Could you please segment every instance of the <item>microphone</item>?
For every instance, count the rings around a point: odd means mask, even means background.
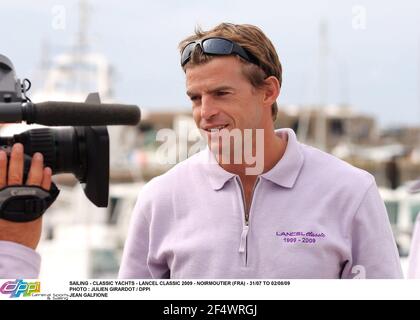
[[[50,101],[39,103],[24,103],[22,106],[22,120],[30,124],[35,123],[48,126],[95,126],[118,125],[137,125],[141,117],[140,109],[137,105],[114,104],[101,104],[85,102],[81,103],[73,102]]]
[[[92,94],[88,96],[87,101],[79,103],[75,102],[70,102],[52,101],[37,103],[28,102],[22,103],[0,103],[0,123],[19,123],[25,120],[27,124],[35,123],[47,126],[96,126],[119,125],[136,125],[139,123],[141,116],[140,108],[136,105],[114,104],[106,104],[98,103],[99,96],[97,97]]]

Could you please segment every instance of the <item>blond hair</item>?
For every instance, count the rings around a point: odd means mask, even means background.
[[[238,56],[243,65],[243,72],[245,76],[255,88],[261,88],[264,84],[264,80],[270,76],[274,76],[278,79],[281,88],[282,80],[282,67],[275,49],[272,43],[262,31],[258,27],[248,24],[243,24],[221,23],[211,30],[203,31],[200,27],[196,27],[195,34],[185,39],[179,43],[179,49],[181,53],[187,44],[194,41],[211,37],[220,37],[228,39],[235,42],[256,58],[258,62],[258,66],[245,60]],[[213,56],[204,54],[199,46],[196,46],[188,63],[183,66],[185,72],[188,65],[192,66],[206,63],[215,57]],[[274,102],[271,108],[273,121],[276,120],[278,109],[277,102]]]

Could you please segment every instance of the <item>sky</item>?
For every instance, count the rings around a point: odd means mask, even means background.
[[[259,26],[275,45],[283,66],[283,84],[278,101],[280,105],[292,104],[296,105],[315,104],[321,101],[319,90],[319,26],[322,20],[326,23],[328,49],[326,74],[328,93],[324,101],[330,104],[350,104],[355,110],[374,116],[382,127],[405,125],[420,125],[420,0],[385,1],[375,0],[343,0],[339,1],[319,0],[232,0],[194,1],[190,0],[166,1],[142,1],[89,0],[90,10],[88,28],[89,45],[92,50],[102,52],[116,69],[115,95],[118,100],[127,103],[135,103],[146,109],[190,109],[190,103],[185,93],[185,77],[179,65],[179,54],[177,48],[179,41],[192,34],[197,24],[207,30],[221,22],[248,23]],[[0,52],[12,60],[19,78],[33,78],[42,58],[42,48],[47,42],[52,54],[63,52],[75,41],[78,27],[78,1],[60,0],[31,1],[27,0],[0,0]],[[54,28],[58,9],[65,13],[64,28]]]

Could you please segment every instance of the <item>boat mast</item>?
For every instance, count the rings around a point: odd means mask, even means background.
[[[323,150],[327,150],[327,141],[326,143],[327,133],[325,107],[327,103],[328,97],[328,51],[329,53],[328,44],[328,28],[326,20],[322,20],[319,27],[319,41],[318,64],[319,68],[318,73],[319,106],[318,111],[316,116],[315,131],[315,144],[319,149]]]

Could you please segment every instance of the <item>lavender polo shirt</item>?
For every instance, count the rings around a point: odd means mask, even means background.
[[[239,177],[222,169],[207,149],[178,164],[166,173],[150,181],[141,191],[136,204],[119,274],[121,278],[331,278],[403,278],[397,250],[384,204],[378,192],[373,176],[317,149],[299,143],[293,131],[289,129],[278,130],[275,134],[288,136],[288,143],[284,156],[271,170],[259,176],[254,192],[247,224],[245,217],[241,183]]]
[[[271,170],[259,176],[253,195],[248,223],[245,219],[242,187],[238,176],[222,169],[207,149],[178,164],[166,173],[153,179],[141,190],[135,207],[119,273],[120,278],[344,278],[401,278],[402,274],[397,250],[383,202],[379,195],[374,179],[371,175],[317,149],[298,143],[293,130],[283,129],[275,132],[288,137],[288,143],[284,156]],[[29,256],[16,249],[15,256],[19,261],[7,260],[7,254],[13,251],[10,243],[0,242],[0,275],[10,275],[15,267],[25,260],[26,274],[30,274],[37,262],[36,252]]]

